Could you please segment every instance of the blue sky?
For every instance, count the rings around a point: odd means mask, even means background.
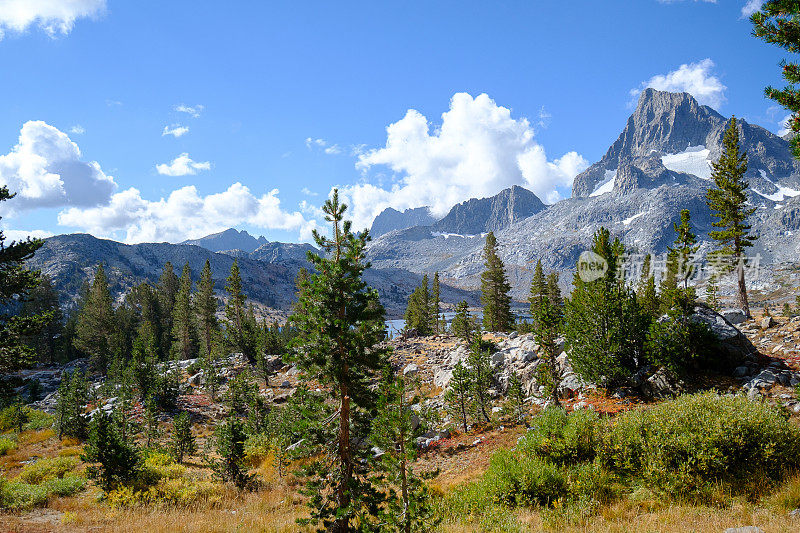
[[[2,207],[0,226],[12,237],[84,231],[129,242],[183,240],[234,226],[279,241],[307,240],[311,229],[323,223],[316,208],[334,185],[340,187],[351,202],[356,225],[365,226],[386,205],[402,208],[430,205],[438,213],[471,196],[488,196],[515,182],[528,187],[549,203],[568,196],[572,177],[601,156],[623,128],[638,89],[646,85],[692,92],[703,102],[778,132],[786,114],[762,96],[765,84],[781,84],[779,66],[784,53],[750,36],[750,24],[741,14],[748,0],[691,1],[607,0],[488,2],[324,2],[53,0],[0,0],[0,182],[22,192]]]

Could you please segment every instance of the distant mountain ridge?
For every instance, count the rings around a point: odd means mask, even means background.
[[[156,283],[165,263],[171,261],[177,274],[187,262],[191,268],[193,281],[197,282],[206,260],[210,262],[215,289],[218,297],[223,297],[227,278],[234,260],[238,261],[245,293],[252,301],[274,309],[288,311],[295,298],[295,277],[300,268],[311,268],[306,259],[306,251],[316,251],[308,244],[267,243],[250,254],[243,252],[214,252],[196,245],[161,243],[145,243],[129,245],[84,234],[69,234],[46,238],[44,244],[26,264],[50,277],[64,307],[69,309],[76,300],[84,282],[93,278],[97,265],[103,263],[112,295],[119,302],[132,287],[143,282]],[[422,276],[394,267],[384,269],[370,268],[364,274],[366,281],[377,290],[390,318],[402,316],[408,296],[421,281]],[[464,299],[473,305],[477,303],[477,293],[450,287],[443,279],[442,290],[443,301],[454,303]]]
[[[689,184],[696,179],[710,179],[710,162],[719,158],[722,147],[722,138],[728,120],[710,107],[701,105],[689,94],[664,92],[648,88],[641,95],[637,106],[620,135],[601,159],[576,177],[573,183],[573,197],[585,197],[606,192],[624,193],[638,187],[653,188],[666,184]],[[781,193],[785,190],[800,190],[800,165],[792,156],[788,141],[759,126],[749,124],[744,119],[737,119],[742,148],[748,152],[748,170],[746,177],[755,193],[773,200],[787,196]]]
[[[518,185],[515,185],[491,197],[478,199],[470,199],[454,206],[445,217],[432,225],[431,229],[436,232],[466,235],[476,235],[491,231],[498,231],[545,209],[545,205],[541,201],[534,193]]]
[[[646,89],[623,130],[601,159],[575,178],[572,197],[548,206],[495,232],[515,298],[526,299],[535,263],[541,259],[545,268],[563,272],[562,281],[566,289],[578,255],[591,245],[592,236],[602,225],[621,238],[629,250],[640,253],[663,253],[676,236],[671,224],[679,219],[681,209],[690,209],[693,229],[700,241],[702,254],[711,248],[708,235],[713,220],[705,202],[705,194],[710,185],[711,162],[719,157],[721,138],[728,119],[709,107],[700,105],[691,95]],[[742,147],[748,152],[749,168],[746,177],[750,184],[750,202],[757,210],[751,218],[752,231],[760,236],[751,254],[761,254],[763,264],[797,261],[800,256],[800,165],[793,159],[788,141],[762,128],[738,119]],[[390,266],[418,273],[436,271],[464,289],[477,289],[483,265],[482,249],[485,239],[468,236],[476,231],[435,231],[433,226],[407,229],[385,235],[370,244],[367,256],[377,268]]]
[[[436,218],[432,216],[428,207],[423,207],[408,209],[401,212],[393,208],[389,207],[381,212],[373,221],[370,231],[371,237],[376,238],[392,231],[401,230],[417,226],[428,226],[436,222]]]
[[[197,245],[214,252],[220,252],[230,250],[241,250],[249,253],[254,251],[261,246],[269,242],[265,237],[261,236],[257,238],[252,236],[246,231],[241,231],[231,228],[221,232],[212,234],[196,239],[192,239],[181,242],[180,244]]]

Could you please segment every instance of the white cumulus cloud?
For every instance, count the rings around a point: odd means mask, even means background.
[[[13,209],[22,210],[40,207],[81,206],[94,206],[107,202],[116,187],[113,177],[106,175],[96,161],[82,162],[80,148],[65,133],[42,121],[28,121],[22,126],[17,143],[8,154],[0,155],[0,185],[5,185],[18,195],[13,202]]]
[[[361,151],[356,166],[364,172],[365,178],[359,183],[340,188],[353,208],[352,215],[356,229],[369,226],[376,215],[389,206],[399,210],[428,205],[435,215],[442,216],[455,204],[470,198],[491,196],[512,185],[521,185],[531,190],[544,201],[552,203],[568,195],[574,176],[588,166],[588,162],[576,152],[570,152],[558,159],[548,161],[544,148],[534,140],[534,132],[527,118],[512,118],[510,109],[497,105],[486,93],[473,97],[466,93],[457,93],[451,98],[449,110],[442,114],[440,125],[433,125],[418,111],[410,109],[402,119],[388,126],[386,144],[382,148]],[[383,166],[393,173],[388,184],[380,185],[369,182],[369,170]]]
[[[277,188],[259,196],[254,195],[249,188],[237,182],[222,192],[201,197],[195,186],[187,186],[171,192],[169,196],[156,201],[145,200],[138,189],[131,188],[113,195],[108,205],[86,209],[71,208],[61,212],[58,217],[58,223],[63,226],[81,229],[100,236],[112,236],[121,231],[125,233],[125,242],[178,242],[191,238],[196,238],[242,224],[249,224],[259,228],[298,231],[302,240],[310,240],[311,232],[316,226],[316,222],[305,218],[300,212],[287,212],[281,207]]]
[[[30,237],[31,238],[41,239],[53,236],[53,233],[45,230],[25,230],[3,229],[2,232],[5,238],[5,243],[6,245],[13,241],[22,241],[26,240]]]
[[[185,113],[195,118],[198,118],[203,110],[204,110],[204,106],[199,104],[194,106],[188,106],[184,104],[179,104],[175,106],[175,111]]]
[[[70,128],[69,132],[76,135],[80,135],[84,133],[85,133],[85,129],[80,125],[79,124]]]
[[[189,156],[189,154],[184,152],[175,158],[168,164],[157,164],[156,167],[157,172],[162,175],[175,176],[195,175],[199,171],[211,169],[211,163],[207,161],[205,162],[194,162]]]
[[[652,88],[663,91],[678,92],[686,92],[695,97],[699,103],[710,106],[717,109],[726,102],[725,92],[727,88],[713,72],[715,64],[709,57],[698,62],[679,65],[677,69],[665,74],[656,75],[641,84],[639,88],[631,89],[630,94],[634,102],[645,88]]]
[[[180,137],[189,132],[189,127],[183,126],[179,124],[172,124],[174,125],[165,126],[163,130],[162,135],[163,136],[171,135],[176,138]]]
[[[9,30],[20,34],[33,26],[37,26],[53,38],[59,34],[66,35],[72,30],[77,19],[97,16],[104,12],[106,7],[106,0],[1,0],[0,5],[0,39]]]
[[[761,10],[764,0],[748,0],[746,4],[742,7],[741,12],[742,18],[747,18],[757,12]]]

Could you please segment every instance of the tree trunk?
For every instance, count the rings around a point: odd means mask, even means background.
[[[738,292],[738,303],[747,319],[751,318],[748,299],[746,289],[744,269],[743,262],[740,260],[737,264]]]
[[[349,430],[350,408],[350,401],[346,385],[342,385],[341,394],[340,422],[339,439],[339,457],[341,472],[341,477],[338,485],[336,489],[336,501],[338,509],[343,509],[349,507],[350,503],[349,485],[352,474],[352,467],[350,453],[350,439]],[[349,522],[349,516],[346,515],[334,521],[332,530],[336,533],[346,533],[350,531]]]

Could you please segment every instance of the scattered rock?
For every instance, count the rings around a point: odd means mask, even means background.
[[[768,329],[776,325],[776,323],[772,316],[768,316],[761,319],[760,323],[760,327],[763,329]]]
[[[419,372],[419,368],[417,364],[411,363],[406,366],[403,370],[403,374],[406,375],[411,376],[415,375]]]

